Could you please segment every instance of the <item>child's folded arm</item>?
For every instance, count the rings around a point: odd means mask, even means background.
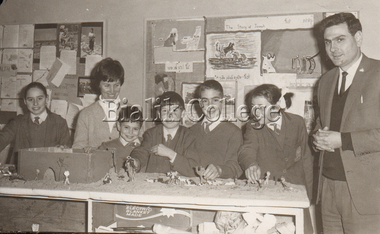
[[[195,173],[194,167],[198,166],[199,164],[198,156],[194,153],[189,152],[185,152],[186,156],[181,154],[177,154],[173,163],[172,162],[173,170],[173,171],[177,171],[182,175],[190,177],[198,176]]]
[[[246,131],[243,138],[244,138],[243,144],[239,149],[238,154],[238,158],[239,164],[244,171],[253,165],[258,165],[257,162],[257,155],[259,144],[259,139],[258,135],[259,131],[252,128],[250,125],[251,122],[248,122],[247,125]]]

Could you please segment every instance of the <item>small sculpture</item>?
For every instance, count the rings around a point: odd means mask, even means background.
[[[205,177],[204,179],[205,168],[204,168],[201,166],[196,166],[195,169],[196,172],[200,178],[200,183],[201,185],[205,183],[206,181]]]
[[[67,169],[64,173],[65,179],[64,184],[66,185],[70,185],[69,178],[70,173],[69,172]]]
[[[108,184],[112,183],[112,180],[109,173],[108,172],[103,180],[103,184]]]
[[[270,175],[270,171],[267,171],[265,177],[265,179],[264,184],[268,184],[269,182]]]
[[[125,163],[125,167],[127,170],[129,179],[128,182],[133,181],[134,181],[136,172],[137,167],[136,169],[135,161],[131,156],[127,156],[126,162]]]
[[[286,189],[289,187],[285,184],[286,180],[285,182],[285,177],[283,176],[281,176],[280,181],[282,185],[284,188],[285,189]]]

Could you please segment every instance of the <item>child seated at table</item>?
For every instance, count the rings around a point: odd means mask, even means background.
[[[155,172],[160,173],[166,173],[172,171],[178,171],[181,175],[188,176],[195,176],[193,167],[197,165],[197,160],[196,156],[192,158],[185,156],[188,148],[193,142],[194,138],[189,129],[180,125],[180,123],[184,113],[184,102],[181,96],[175,92],[171,91],[167,91],[158,97],[159,103],[156,104],[161,108],[157,111],[161,121],[161,124],[147,130],[143,135],[143,141],[140,147],[138,147],[132,151],[131,156],[133,158],[137,161],[142,172],[147,172],[151,173]]]
[[[204,179],[227,178],[237,178],[243,173],[238,163],[238,149],[243,143],[241,130],[237,126],[230,122],[222,121],[222,116],[221,116],[223,104],[223,88],[219,82],[215,80],[207,80],[197,88],[197,95],[200,99],[200,107],[202,108],[203,116],[203,120],[193,125],[190,129],[195,136],[195,140],[190,150],[191,154],[198,155],[200,158],[200,162],[199,166],[206,168],[204,175]]]
[[[131,154],[132,150],[141,144],[141,140],[139,137],[141,127],[143,122],[143,118],[142,113],[137,107],[128,106],[121,109],[119,113],[119,117],[116,126],[119,133],[119,138],[107,142],[103,142],[99,148],[100,149],[112,150],[113,148],[115,151],[114,160],[117,172],[120,172],[120,170],[125,170],[124,165],[127,158]]]

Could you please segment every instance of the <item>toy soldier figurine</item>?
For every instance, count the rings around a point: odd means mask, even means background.
[[[66,170],[64,173],[65,179],[64,184],[67,185],[65,184],[70,185],[69,179],[69,175],[70,175],[69,171]]]
[[[127,155],[127,159],[125,163],[125,168],[127,169],[129,180],[127,181],[131,182],[129,181],[134,181],[136,171],[137,167],[136,166],[135,161],[132,157],[128,156]]]

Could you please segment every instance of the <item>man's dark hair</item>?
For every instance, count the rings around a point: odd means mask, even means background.
[[[327,28],[344,23],[346,23],[348,27],[348,29],[351,35],[354,36],[358,31],[362,31],[362,27],[360,21],[351,13],[338,13],[333,15],[332,15],[322,20],[320,24],[320,32],[321,32],[323,36],[326,29]]]

